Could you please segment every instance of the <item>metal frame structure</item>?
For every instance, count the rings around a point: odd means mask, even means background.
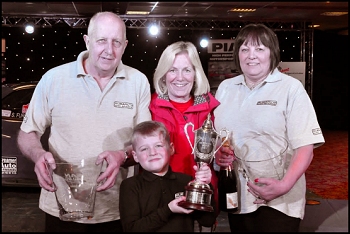
[[[2,26],[5,27],[21,27],[25,24],[29,22],[33,22],[37,27],[41,27],[45,28],[47,27],[51,27],[64,24],[65,25],[74,28],[86,28],[88,25],[89,18],[84,17],[80,18],[62,17],[41,17],[29,16],[31,17],[25,16],[2,16]]]
[[[263,23],[275,30],[292,31],[299,30],[307,30],[307,26],[311,22],[297,21],[286,21],[282,22],[268,21],[243,21],[204,19],[195,19],[197,20],[182,18],[171,19],[167,18],[130,18],[126,16],[120,16],[129,28],[147,28],[151,23],[158,22],[161,27],[171,29],[182,29],[209,30],[207,29],[216,30],[230,30],[239,29],[248,23]],[[13,16],[6,16],[2,15],[2,26],[7,27],[23,26],[26,22],[32,22],[39,27],[51,27],[64,24],[72,28],[87,28],[90,18],[84,17],[57,17]]]
[[[271,21],[242,21],[197,19],[163,18],[131,18],[124,15],[120,15],[127,27],[132,29],[141,28],[147,28],[152,24],[157,23],[162,28],[169,30],[185,30],[185,29],[209,31],[238,31],[247,24],[252,23],[262,23],[273,29],[275,31],[299,31],[301,35],[300,41],[301,45],[300,57],[300,61],[306,62],[306,71],[305,88],[312,100],[313,80],[313,55],[314,33],[313,28],[309,28],[310,22],[302,21],[283,21],[279,22]],[[2,27],[24,27],[25,23],[32,22],[38,27],[46,28],[47,27],[64,26],[74,28],[87,28],[90,18],[84,17],[53,17],[19,16],[2,16]]]

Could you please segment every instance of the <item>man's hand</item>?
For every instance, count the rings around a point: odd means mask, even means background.
[[[118,150],[120,151],[105,151],[98,155],[96,162],[96,164],[99,164],[103,162],[104,159],[107,163],[107,166],[104,172],[98,177],[97,182],[98,183],[103,182],[97,187],[96,191],[103,191],[108,189],[114,186],[115,184],[116,178],[120,168],[125,158],[124,151],[122,150]]]
[[[35,171],[40,186],[45,189],[53,193],[56,189],[52,179],[52,172],[56,167],[55,161],[52,154],[51,153],[46,151],[40,155],[35,163],[34,171]]]

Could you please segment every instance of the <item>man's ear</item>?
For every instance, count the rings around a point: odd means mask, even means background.
[[[169,145],[170,156],[171,154],[172,156],[175,152],[175,150],[173,142],[172,141]]]
[[[132,154],[135,162],[139,163],[138,159],[136,155],[136,152],[132,150]]]

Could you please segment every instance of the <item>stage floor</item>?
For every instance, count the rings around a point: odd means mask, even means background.
[[[2,232],[44,232],[44,223],[45,215],[38,207],[39,196],[40,190],[37,188],[16,188],[2,187]],[[300,232],[348,232],[348,200],[328,200],[322,199],[308,191],[306,195],[308,199],[313,199],[321,202],[319,205],[306,205],[305,217],[301,224]],[[227,220],[227,213],[221,212],[218,218],[218,225],[215,232],[231,232]]]

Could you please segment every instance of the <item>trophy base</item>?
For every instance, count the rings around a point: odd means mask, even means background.
[[[201,211],[212,212],[214,211],[213,207],[208,205],[202,204],[196,204],[185,201],[180,201],[178,205],[184,208],[189,209],[197,210]]]
[[[191,209],[203,211],[213,212],[214,210],[212,206],[210,205],[211,203],[211,197],[213,193],[213,192],[208,184],[204,184],[198,183],[196,181],[192,181],[185,187],[186,191],[186,201],[183,201],[179,202],[179,206],[180,206],[187,209]]]

